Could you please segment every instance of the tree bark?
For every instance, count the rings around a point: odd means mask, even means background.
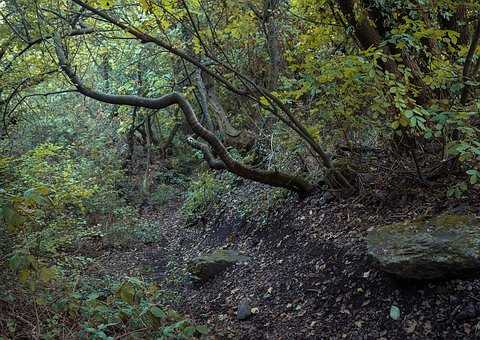
[[[473,77],[475,76],[476,67],[475,65],[472,73],[473,58],[474,58],[476,50],[480,42],[480,17],[477,21],[476,28],[471,40],[470,46],[465,62],[463,70],[463,80],[464,86],[461,98],[461,102],[464,106],[468,100],[469,95],[471,86],[467,84],[467,81],[474,81]]]
[[[337,0],[337,4],[349,24],[353,29],[356,36],[363,50],[365,50],[371,47],[379,47],[382,41],[382,37],[376,28],[369,23],[368,12],[365,13],[365,17],[358,21],[355,15],[354,0]],[[397,74],[398,68],[396,62],[388,58],[382,65],[383,69],[393,74]],[[392,54],[388,46],[383,47],[385,55],[390,56]]]
[[[275,19],[276,11],[280,4],[280,0],[264,0],[264,5],[263,16],[264,20],[263,24],[266,37],[266,43],[270,58],[271,67],[270,72],[266,86],[268,90],[274,90],[278,85],[279,78],[282,70],[283,61],[280,42],[278,26]]]
[[[136,123],[136,119],[138,107],[134,107],[133,109],[132,116],[132,120],[127,137],[127,141],[128,149],[126,160],[127,160],[126,165],[130,165],[133,159],[134,150],[135,146],[135,133],[136,129],[135,127]]]
[[[198,68],[195,75],[196,77],[197,88],[199,93],[199,98],[200,106],[202,110],[202,115],[203,121],[206,125],[209,130],[212,131],[214,130],[214,127],[209,110],[207,92],[205,84],[203,80],[202,74],[202,70]]]
[[[167,151],[170,146],[171,146],[176,135],[180,128],[180,124],[177,123],[172,129],[166,140],[162,143],[160,147],[162,154],[162,158],[165,159],[167,155]]]
[[[203,155],[205,160],[209,166],[211,168],[215,170],[223,170],[227,169],[225,164],[222,160],[218,159],[212,154],[211,150],[208,145],[200,142],[190,137],[187,138],[187,143],[197,150],[201,151]]]

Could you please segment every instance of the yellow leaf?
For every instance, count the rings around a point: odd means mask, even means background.
[[[264,106],[269,106],[270,104],[270,103],[266,97],[262,96],[261,98],[260,96],[260,104]]]
[[[49,282],[56,277],[57,271],[55,267],[53,266],[51,267],[42,267],[39,272],[39,276],[40,280],[44,283],[48,283]]]
[[[150,1],[148,0],[140,0],[139,3],[142,8],[146,11],[150,11],[152,6]]]
[[[47,300],[46,302],[45,298],[41,297],[36,297],[35,300],[38,305],[42,306],[47,304]]]
[[[399,120],[399,122],[402,127],[406,127],[409,126],[409,121],[403,116],[401,116]]]
[[[162,18],[161,17],[160,22],[162,29],[166,30],[167,29],[171,26],[171,24],[166,18]]]
[[[27,282],[31,275],[31,271],[27,269],[24,269],[20,271],[18,277],[19,282],[23,284]]]
[[[119,289],[118,293],[121,299],[126,303],[130,305],[134,303],[135,294],[135,290],[133,286],[128,282],[124,282]]]
[[[97,6],[102,9],[109,9],[115,5],[116,0],[91,0],[87,2],[91,5],[96,6]]]

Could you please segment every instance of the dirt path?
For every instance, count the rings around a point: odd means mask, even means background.
[[[157,210],[150,209],[141,212],[141,225],[134,226],[123,234],[114,233],[111,237],[113,241],[104,240],[96,260],[96,265],[89,270],[98,271],[99,276],[108,276],[118,280],[128,276],[135,276],[161,283],[166,279],[169,268],[174,268],[172,261],[178,264],[177,257],[181,252],[181,245],[178,241],[182,224],[179,209],[182,203],[178,200],[172,200],[169,204]],[[134,235],[135,231],[141,235]]]
[[[366,257],[364,236],[367,229],[407,216],[412,216],[435,208],[435,202],[412,202],[411,206],[379,212],[360,205],[349,203],[325,203],[316,197],[303,202],[291,201],[273,210],[266,223],[261,225],[256,219],[246,220],[238,208],[238,193],[232,192],[206,229],[187,228],[178,210],[182,202],[174,201],[164,208],[144,214],[154,225],[152,236],[155,241],[137,248],[112,254],[116,259],[118,273],[137,273],[155,280],[165,289],[173,291],[175,296],[174,307],[199,323],[209,325],[217,339],[476,339],[480,334],[480,281],[453,280],[448,282],[412,283],[401,283],[372,268]],[[252,260],[246,265],[235,266],[202,286],[192,286],[188,281],[184,268],[189,259],[220,247],[235,249],[249,256]],[[246,321],[238,321],[235,314],[238,304],[244,300],[258,312]],[[401,314],[400,320],[392,320],[388,314],[392,306],[399,307]]]

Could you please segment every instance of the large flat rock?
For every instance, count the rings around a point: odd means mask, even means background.
[[[239,262],[244,262],[250,259],[246,256],[240,255],[239,253],[233,250],[226,250],[222,249],[214,252],[210,254],[197,257],[192,260],[188,265],[188,270],[194,277],[200,281],[205,281],[217,275],[225,270],[226,268]]]
[[[473,215],[452,214],[448,213],[428,219],[421,219],[388,225],[370,232],[367,237],[368,255],[381,270],[395,275],[402,278],[423,280],[430,279],[476,277],[480,276],[480,219]]]

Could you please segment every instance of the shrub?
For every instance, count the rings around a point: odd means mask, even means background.
[[[104,277],[97,279],[88,269],[98,265],[92,252],[85,248],[125,247],[158,240],[160,236],[156,230],[156,226],[141,219],[136,210],[126,205],[120,196],[119,185],[125,180],[116,155],[109,155],[108,149],[94,145],[91,153],[76,145],[64,145],[45,143],[14,157],[0,157],[0,234],[1,238],[0,259],[6,259],[7,264],[0,273],[0,300],[7,302],[0,305],[0,335],[14,338],[25,331],[17,322],[16,316],[19,312],[24,319],[37,325],[29,336],[48,339],[66,338],[112,339],[123,334],[139,335],[150,338],[180,338],[185,339],[202,336],[208,332],[205,326],[197,326],[166,306],[166,292],[143,280],[133,278],[117,281]],[[163,184],[157,192],[155,199],[159,202],[166,202],[173,193],[172,187]]]
[[[151,194],[151,198],[150,198],[153,204],[159,206],[164,206],[166,205],[175,198],[176,194],[175,192],[176,190],[172,185],[164,184],[160,184],[155,191]]]
[[[217,181],[211,172],[207,171],[199,174],[197,179],[191,182],[187,190],[186,199],[181,209],[182,214],[190,221],[206,213],[208,209],[218,203],[219,197],[220,194],[225,191],[228,186],[224,181]]]

